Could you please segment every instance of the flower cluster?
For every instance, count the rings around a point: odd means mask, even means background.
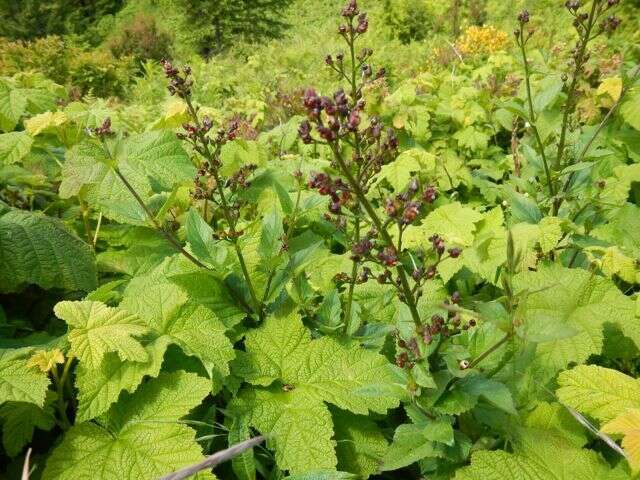
[[[341,213],[342,207],[346,205],[352,198],[351,192],[349,187],[342,179],[338,178],[334,180],[328,175],[324,173],[312,173],[308,182],[309,188],[317,189],[319,193],[330,197],[329,207],[329,211],[333,214],[337,215]]]
[[[462,317],[459,312],[454,309],[449,309],[446,320],[442,315],[432,315],[430,324],[423,327],[421,334],[424,342],[427,345],[431,344],[435,338],[439,335],[446,338],[450,336],[470,329],[477,325],[477,321],[473,318],[463,322]],[[446,306],[459,305],[461,298],[459,292],[455,291],[450,298],[444,302]]]
[[[458,41],[456,45],[461,54],[468,56],[491,54],[505,49],[508,42],[508,37],[507,33],[492,26],[471,26],[466,29],[464,33]]]
[[[165,75],[169,80],[168,90],[172,96],[175,95],[181,98],[186,98],[190,96],[193,84],[193,80],[191,77],[191,68],[188,66],[184,66],[181,74],[180,70],[174,67],[170,61],[163,59],[161,62]]]
[[[102,139],[108,137],[115,135],[111,128],[112,127],[111,118],[107,117],[100,126],[95,128],[89,129],[90,133]]]

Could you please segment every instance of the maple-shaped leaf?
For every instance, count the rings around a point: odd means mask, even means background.
[[[109,307],[100,302],[88,301],[64,301],[58,303],[54,309],[56,316],[65,321],[69,326],[68,339],[71,345],[70,353],[75,356],[88,368],[97,369],[106,352],[117,352],[121,359],[142,362],[147,361],[148,355],[144,348],[133,336],[139,336],[147,332],[144,322],[138,317],[118,308]]]
[[[245,339],[246,352],[239,355],[235,363],[235,372],[255,386],[244,388],[232,407],[238,415],[249,417],[250,424],[262,432],[272,434],[270,445],[276,448],[276,460],[280,468],[294,473],[312,469],[335,468],[336,464],[331,417],[325,402],[357,414],[366,414],[370,411],[384,413],[387,409],[397,406],[401,395],[393,367],[382,355],[361,348],[355,344],[342,344],[326,336],[314,340],[297,316],[268,319],[263,326],[248,333]]]
[[[442,236],[445,240],[453,245],[464,246],[470,246],[473,241],[476,228],[476,223],[482,220],[483,216],[471,207],[465,206],[458,202],[455,202],[439,207],[434,210],[423,220],[422,225],[408,227],[403,236],[403,243],[408,247],[426,247],[429,243],[428,238],[432,235],[437,234]]]
[[[66,152],[66,159],[62,169],[62,182],[60,186],[60,197],[67,198],[77,195],[84,186],[88,200],[107,217],[122,223],[145,224],[148,220],[144,211],[116,173],[115,168],[119,170],[146,204],[154,193],[160,193],[172,190],[174,185],[189,181],[195,173],[195,168],[191,163],[179,140],[170,131],[151,131],[129,137],[125,140],[114,140],[109,146],[110,152],[97,142],[87,141],[78,144]]]
[[[356,473],[359,478],[366,479],[372,474],[378,472],[384,456],[388,448],[388,443],[378,425],[368,417],[356,415],[340,410],[335,409],[332,413],[336,442],[337,442],[338,470]]]
[[[21,131],[23,132],[13,132],[2,134],[0,134],[0,163],[5,165],[19,162],[24,157],[30,152],[33,143],[33,139],[27,132]]]
[[[618,470],[612,470],[606,462],[595,452],[575,447],[561,437],[548,430],[535,430],[531,429],[520,432],[514,444],[514,452],[479,450],[472,454],[470,466],[458,470],[453,480],[596,480],[621,480],[628,477]]]
[[[46,374],[36,367],[28,365],[28,356],[31,352],[31,349],[10,349],[4,350],[0,349],[0,404],[10,401],[33,403],[41,408],[44,404],[46,392],[50,382]]]
[[[203,457],[200,446],[194,441],[195,431],[177,421],[199,404],[210,391],[210,381],[191,373],[177,372],[169,374],[163,374],[140,387],[136,392],[120,400],[109,412],[105,424],[81,423],[74,426],[66,432],[62,440],[49,457],[42,478],[46,480],[86,479],[117,480],[124,478],[139,479],[155,479],[187,465],[201,461]],[[212,478],[210,474],[204,473],[196,478]]]
[[[638,344],[640,340],[634,302],[622,293],[611,280],[593,274],[581,269],[571,269],[554,264],[540,267],[537,272],[524,272],[516,276],[515,281],[516,288],[522,296],[518,314],[522,319],[523,326],[518,335],[537,344],[535,364],[553,375],[571,363],[584,363],[590,355],[600,353],[603,341],[603,323],[608,322],[617,324],[623,332]]]
[[[640,409],[640,381],[615,370],[593,365],[582,365],[563,372],[558,377],[558,383],[560,387],[557,391],[558,398],[565,404],[602,422],[609,422],[625,411],[631,409]]]
[[[116,402],[123,391],[132,392],[139,386],[145,376],[157,377],[160,372],[165,352],[170,342],[168,338],[164,337],[156,340],[144,347],[148,355],[148,360],[143,362],[122,361],[115,352],[106,353],[99,367],[95,369],[86,367],[82,362],[77,366],[75,385],[78,390],[78,406],[76,417],[77,421],[85,421],[99,416],[108,410],[112,404]]]
[[[235,357],[232,344],[225,334],[226,327],[213,310],[191,301],[188,291],[166,281],[157,282],[154,275],[134,279],[126,290],[120,307],[138,315],[155,336],[161,337],[166,336],[170,342],[180,346],[186,354],[198,357],[209,370],[215,369],[225,376],[229,373],[228,363]]]

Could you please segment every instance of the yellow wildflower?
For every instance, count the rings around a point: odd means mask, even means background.
[[[507,33],[492,26],[470,26],[465,31],[458,41],[456,47],[464,55],[469,56],[481,54],[490,54],[504,49],[508,42],[508,37]]]

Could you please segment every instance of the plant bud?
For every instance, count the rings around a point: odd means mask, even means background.
[[[530,15],[527,9],[523,10],[518,14],[517,19],[521,24],[525,24],[529,22],[530,20]]]

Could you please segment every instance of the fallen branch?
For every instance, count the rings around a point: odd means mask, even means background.
[[[262,436],[258,436],[236,444],[224,450],[217,452],[198,463],[181,469],[175,472],[165,475],[158,480],[181,480],[189,477],[203,470],[212,468],[219,464],[229,460],[248,449],[253,447],[263,442],[265,438]]]

